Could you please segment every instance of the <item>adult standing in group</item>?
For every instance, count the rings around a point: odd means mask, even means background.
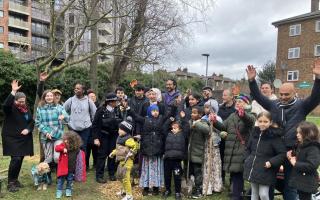
[[[211,87],[207,86],[206,86],[202,88],[202,97],[203,97],[200,105],[203,106],[206,102],[210,102],[209,103],[213,109],[217,113],[219,109],[219,105],[216,99],[214,99],[213,94],[213,89]]]
[[[147,111],[149,106],[153,104],[157,105],[159,108],[159,114],[161,115],[165,115],[165,107],[163,103],[159,101],[158,102],[157,92],[157,88],[151,88],[149,91],[149,101],[146,101],[142,106],[141,113],[139,114],[143,117],[147,116]]]
[[[232,92],[231,89],[226,89],[223,91],[222,98],[223,102],[222,103],[219,107],[218,116],[220,116],[223,121],[227,119],[230,115],[236,111],[235,106],[234,97]],[[223,170],[224,158],[225,142],[225,138],[221,138],[221,140],[219,144],[219,147],[222,164],[222,180],[224,184],[225,182],[225,171]]]
[[[128,101],[128,105],[130,108],[132,112],[139,114],[142,112],[142,107],[144,103],[148,101],[148,100],[145,96],[145,87],[142,85],[138,83],[134,88],[134,96],[129,99]],[[136,122],[134,122],[135,127],[134,128],[134,135],[140,135],[142,131],[142,125]]]
[[[162,99],[166,107],[167,107],[174,104],[176,99],[181,95],[180,91],[177,88],[177,83],[175,79],[168,79],[166,82],[166,89],[167,91],[163,94],[163,98]]]
[[[292,83],[285,83],[279,88],[279,92],[280,96],[278,100],[271,100],[263,95],[259,90],[255,78],[257,73],[255,68],[251,64],[246,68],[251,94],[256,101],[265,109],[269,111],[272,115],[273,121],[279,125],[283,129],[284,133],[284,141],[288,151],[293,149],[296,142],[296,130],[299,123],[306,120],[306,116],[320,103],[320,97],[319,93],[320,89],[320,61],[319,59],[314,62],[313,72],[315,75],[315,79],[312,91],[310,96],[302,100],[297,98],[295,88]],[[284,184],[283,199],[288,200],[297,199],[297,192],[295,188],[291,188],[288,184],[290,176],[292,169],[290,162],[286,158],[284,165]]]
[[[118,126],[123,120],[121,114],[120,109],[117,105],[117,101],[118,99],[115,93],[107,93],[104,104],[98,108],[93,121],[92,130],[93,137],[94,143],[98,148],[96,168],[96,181],[99,183],[106,183],[106,179],[104,177],[104,173],[106,160],[108,157],[107,168],[108,166],[109,179],[112,181],[116,181],[115,177],[116,167],[115,158],[110,158],[108,156],[116,146],[116,142],[118,135]]]
[[[261,84],[260,89],[261,94],[267,97],[271,100],[276,100],[277,98],[277,97],[273,92],[271,83],[265,82]],[[260,113],[264,111],[267,111],[255,100],[253,100],[252,103],[252,108],[251,113],[255,114],[256,116]]]
[[[68,124],[69,128],[77,133],[78,133],[81,138],[83,143],[81,148],[86,152],[86,145],[87,145],[90,133],[90,130],[94,116],[96,111],[96,107],[92,100],[86,95],[84,94],[85,88],[83,84],[77,83],[74,88],[74,96],[69,98],[63,105],[65,109],[69,114],[70,116],[70,120]]]
[[[7,187],[9,192],[17,192],[22,185],[18,180],[19,175],[21,168],[24,156],[33,156],[33,140],[32,133],[34,126],[34,121],[26,103],[26,94],[17,91],[21,88],[17,80],[13,80],[11,84],[12,90],[8,97],[6,99],[3,105],[3,109],[5,116],[2,129],[2,138],[3,156],[11,156],[8,173],[8,183]]]

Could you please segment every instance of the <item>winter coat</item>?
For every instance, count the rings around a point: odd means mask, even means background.
[[[115,107],[113,112],[107,110],[106,106],[102,106],[100,107],[99,107],[95,114],[92,126],[92,131],[93,139],[101,139],[102,136],[111,136],[116,138],[118,135],[118,126],[121,121],[123,121],[123,117],[121,114],[119,107]]]
[[[305,142],[305,143],[298,147],[297,152],[297,156],[296,154],[297,160],[295,166],[293,166],[291,174],[289,181],[289,186],[290,186],[297,189],[297,190],[309,193],[315,193],[317,192],[318,184],[318,175],[317,170],[319,166],[320,162],[320,146],[319,142]]]
[[[182,129],[181,131],[175,134],[170,131],[167,135],[165,141],[165,149],[164,158],[167,159],[176,159],[181,160],[186,159],[186,148],[187,138],[189,134],[190,128],[189,122],[184,119],[181,119],[181,123]]]
[[[210,128],[208,122],[205,120],[198,120],[194,122],[191,122],[191,129],[188,147],[188,157],[190,162],[195,163],[202,164],[203,162],[204,157],[205,145],[206,142],[210,132]]]
[[[271,113],[273,121],[277,124],[284,129],[284,136],[285,144],[289,149],[293,148],[293,147],[296,142],[296,130],[299,123],[306,120],[306,116],[320,103],[320,97],[319,93],[320,87],[320,79],[316,78],[314,82],[313,88],[310,96],[302,100],[303,99],[294,98],[289,104],[285,105],[281,104],[279,100],[271,100],[260,93],[259,89],[255,80],[249,81],[249,85],[252,97],[265,109]]]
[[[5,116],[2,129],[2,138],[3,156],[33,156],[34,153],[33,148],[33,138],[32,133],[34,126],[34,121],[30,112],[30,111],[24,114],[17,109],[14,104],[14,96],[10,93],[3,105],[3,109]],[[21,134],[21,131],[28,128],[29,132],[26,136]]]
[[[286,148],[282,139],[281,138],[281,129],[271,128],[271,127],[264,131],[260,131],[259,127],[255,127],[253,132],[249,140],[247,145],[245,154],[244,173],[244,178],[250,182],[265,185],[274,185],[276,180],[276,174],[280,166],[284,162],[286,155]],[[271,168],[265,168],[265,164],[268,160],[271,164]]]
[[[218,115],[224,120],[226,120],[230,115],[236,111],[235,107],[234,107],[235,105],[234,104],[229,107],[224,104],[222,104],[222,106],[221,104],[219,108]]]
[[[217,122],[213,125],[220,131],[225,131],[228,133],[225,139],[226,143],[225,142],[224,161],[224,170],[227,172],[243,172],[244,155],[245,149],[245,145],[249,138],[250,133],[252,130],[255,121],[255,117],[251,114],[246,111],[244,117],[239,117],[237,112],[230,115],[224,122],[223,124]]]
[[[148,102],[148,100],[145,96],[141,99],[139,99],[135,96],[134,96],[128,100],[128,105],[130,108],[131,112],[133,112],[140,115],[142,111],[142,107],[144,103]],[[143,127],[141,123],[134,121],[134,135],[139,134],[141,134]]]

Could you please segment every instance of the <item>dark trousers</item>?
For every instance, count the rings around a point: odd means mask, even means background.
[[[223,138],[220,142],[219,147],[221,160],[222,174],[222,180],[224,185],[225,181],[225,174],[226,174],[224,170],[223,171],[224,161],[224,155],[225,145],[225,141]]]
[[[117,166],[115,162],[115,158],[110,158],[108,157],[110,153],[114,150],[116,146],[117,134],[113,133],[115,134],[103,135],[101,136],[99,140],[100,140],[100,145],[98,148],[97,160],[96,169],[96,178],[103,178],[104,176],[104,171],[105,167],[106,159],[108,159],[107,165],[109,176],[114,176],[117,168]]]
[[[13,182],[18,180],[19,175],[21,168],[24,157],[25,156],[11,156],[11,158],[8,171],[8,183]]]
[[[292,166],[290,162],[286,159],[284,163],[284,184],[283,199],[286,200],[293,200],[297,199],[297,191],[296,189],[289,186],[289,181],[292,169]]]
[[[196,190],[200,190],[202,193],[202,185],[203,177],[202,168],[202,164],[198,163],[192,163],[191,161],[190,166],[190,172],[194,175],[195,179],[195,188]]]
[[[241,197],[244,188],[244,184],[243,173],[241,172],[233,173],[231,172],[230,174],[232,186],[232,200],[242,200],[242,195]]]
[[[80,131],[75,130],[71,130],[73,131],[77,133],[78,133],[78,134],[81,138],[83,143],[81,147],[81,148],[86,154],[86,150],[89,137],[90,133],[91,127],[84,129]]]
[[[303,192],[298,190],[298,192],[299,200],[311,200],[311,195],[312,197],[311,193],[309,193]]]
[[[98,148],[95,144],[94,146],[94,142],[92,136],[92,132],[91,134],[92,128],[90,131],[90,135],[88,141],[86,149],[86,165],[87,169],[89,169],[90,163],[90,157],[92,152],[93,162],[93,166],[96,166],[98,150]]]
[[[167,191],[171,191],[171,178],[173,173],[175,188],[175,193],[180,193],[181,191],[181,180],[183,172],[181,164],[182,160],[176,159],[165,159],[164,162],[164,170],[165,186]]]

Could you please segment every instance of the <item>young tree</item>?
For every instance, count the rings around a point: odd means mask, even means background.
[[[257,75],[260,82],[267,82],[272,84],[276,77],[275,61],[274,61],[271,60],[266,63],[265,63],[260,71],[258,71]]]

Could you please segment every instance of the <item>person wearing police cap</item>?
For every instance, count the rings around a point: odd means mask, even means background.
[[[117,105],[117,97],[115,93],[108,93],[105,99],[105,103],[101,106],[100,106],[95,115],[92,126],[94,143],[98,147],[98,151],[96,167],[96,181],[99,183],[106,183],[106,179],[104,177],[104,172],[106,160],[108,156],[116,146],[116,142],[118,135],[118,127],[123,118],[121,114],[120,109]],[[115,174],[117,167],[114,158],[108,158],[107,166],[108,170],[109,178],[111,181],[115,181]]]

